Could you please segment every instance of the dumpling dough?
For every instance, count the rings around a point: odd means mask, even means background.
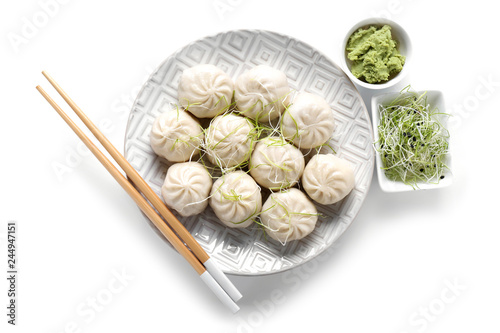
[[[207,170],[199,162],[187,162],[174,164],[169,167],[164,183],[161,189],[162,196],[168,207],[175,209],[181,216],[191,216],[201,213],[208,206],[208,198],[212,185],[212,180]]]
[[[271,120],[278,118],[288,104],[288,97],[290,90],[286,76],[283,72],[265,65],[259,65],[245,72],[236,79],[235,84],[235,99],[238,110],[244,115],[248,117],[265,123]]]
[[[290,106],[285,112],[282,118],[282,132],[285,137],[293,142],[298,148],[312,148],[320,146],[329,140],[334,130],[335,126],[334,116],[332,110],[326,101],[321,97],[312,93],[300,92],[294,99]]]
[[[310,160],[305,168],[302,178],[302,186],[308,195],[315,201],[321,204],[326,205],[332,204],[341,200],[353,189],[355,182],[354,172],[348,162],[331,154],[317,154]]]
[[[225,72],[213,65],[207,64],[202,64],[184,70],[179,82],[178,91],[178,96],[180,104],[198,118],[212,118],[219,114],[231,104],[234,88],[234,81]]]
[[[234,166],[239,165],[249,159],[251,154],[251,149],[256,135],[255,128],[247,118],[232,114],[225,114],[214,119],[206,132],[205,145],[205,149],[207,156],[211,163],[223,168],[230,168]]]
[[[260,213],[262,205],[262,201],[261,190],[254,180],[243,171],[234,171],[224,175],[213,184],[209,203],[216,215],[224,225],[233,228],[244,228],[253,223],[253,217]]]
[[[286,141],[281,137],[268,137],[258,142],[252,154],[250,161],[250,174],[260,185],[273,190],[284,189],[292,186],[296,184],[300,178],[303,172],[305,164],[304,156],[301,151]]]
[[[262,207],[261,220],[262,224],[266,227],[267,234],[272,238],[279,241],[284,244],[288,241],[302,239],[314,230],[318,217],[317,210],[315,206],[307,197],[303,192],[295,188],[292,188],[284,191],[271,194]]]
[[[156,154],[163,157],[172,162],[185,162],[198,154],[200,145],[203,141],[204,135],[201,127],[199,123],[185,111],[181,109],[168,109],[157,117],[153,124],[150,136],[150,143],[152,148]]]

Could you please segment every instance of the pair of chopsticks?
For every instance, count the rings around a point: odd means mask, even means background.
[[[187,230],[166,206],[163,202],[138,173],[65,92],[46,72],[41,72],[45,77],[78,116],[107,151],[123,170],[130,180],[128,180],[56,103],[40,86],[35,87],[77,135],[107,170],[129,195],[152,222],[179,253],[183,256],[220,300],[235,313],[240,309],[235,302],[242,298],[241,294]]]

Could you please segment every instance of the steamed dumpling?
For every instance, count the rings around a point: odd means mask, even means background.
[[[208,198],[212,185],[212,180],[207,170],[199,162],[187,162],[183,163],[176,163],[169,167],[164,183],[161,189],[161,193],[164,200],[168,207],[175,209],[181,216],[191,216],[201,213],[208,206]]]
[[[293,142],[298,148],[313,148],[321,145],[328,141],[334,131],[335,125],[334,116],[332,110],[324,98],[311,93],[301,92],[294,99],[290,107],[287,109],[282,118],[282,133],[284,137]]]
[[[230,168],[241,164],[250,158],[252,146],[256,135],[255,128],[247,118],[232,114],[225,114],[214,119],[206,132],[205,145],[207,156],[211,163],[223,168]]]
[[[232,228],[244,228],[252,224],[253,220],[261,210],[262,202],[261,190],[254,180],[243,171],[235,171],[226,174],[213,183],[209,204],[221,222],[225,225]]]
[[[304,169],[305,163],[304,157],[301,151],[286,141],[281,137],[268,137],[258,142],[252,154],[250,161],[250,174],[260,185],[273,190],[288,188],[296,184],[300,178]]]
[[[168,109],[157,117],[153,124],[150,135],[150,143],[152,148],[156,154],[163,157],[172,162],[185,162],[198,154],[200,145],[203,141],[204,135],[199,123],[185,111],[180,109]]]
[[[341,200],[353,189],[355,182],[354,173],[351,167],[347,161],[337,157],[332,154],[317,154],[308,163],[304,170],[302,178],[302,186],[308,195],[315,201],[321,204],[326,205],[332,204]]]
[[[184,70],[179,82],[178,91],[178,96],[180,104],[186,109],[198,118],[212,118],[224,111],[231,103],[234,87],[234,81],[225,72],[213,65],[207,64],[202,64]]]
[[[286,76],[283,72],[265,65],[259,65],[245,72],[236,79],[235,84],[235,99],[238,110],[244,115],[262,122],[268,122],[279,117],[288,103],[288,97],[290,90]]]
[[[288,241],[302,239],[314,230],[318,217],[317,210],[315,206],[307,197],[303,192],[295,188],[292,188],[281,192],[272,193],[262,207],[261,220],[262,224],[266,227],[266,233],[272,238],[279,241],[283,244]]]

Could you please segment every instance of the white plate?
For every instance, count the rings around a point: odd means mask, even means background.
[[[374,164],[373,135],[369,116],[361,98],[353,85],[341,69],[322,54],[308,45],[293,38],[272,32],[251,30],[240,30],[226,32],[198,40],[184,47],[166,59],[155,71],[144,85],[133,106],[127,127],[125,142],[125,156],[158,195],[170,163],[154,154],[149,143],[149,133],[160,108],[167,103],[177,103],[177,92],[178,80],[183,70],[197,64],[206,63],[218,66],[234,78],[253,66],[265,64],[283,71],[287,76],[292,89],[307,91],[323,96],[335,111],[337,125],[332,143],[339,156],[351,162],[355,169],[356,184],[352,192],[341,202],[328,206],[318,206],[318,210],[325,216],[320,218],[314,231],[304,239],[290,242],[285,246],[271,239],[266,240],[261,229],[256,225],[243,229],[230,229],[221,224],[209,207],[202,215],[186,218],[177,216],[210,256],[216,260],[226,273],[242,275],[260,275],[283,271],[301,264],[315,257],[335,242],[351,223],[357,214],[368,192],[372,177]]]
[[[410,185],[407,185],[402,182],[393,181],[388,178],[382,168],[383,164],[380,155],[376,152],[377,176],[381,189],[386,192],[399,192],[426,189],[433,189],[445,187],[451,185],[453,181],[452,168],[452,161],[450,152],[448,152],[446,163],[449,168],[444,174],[445,178],[441,180],[437,184],[421,183],[418,184],[418,188],[414,188]],[[375,136],[375,142],[379,140],[378,127],[380,117],[379,112],[379,105],[387,105],[400,95],[400,92],[376,95],[372,97],[372,103],[371,107],[373,124],[373,129]],[[439,112],[446,113],[443,94],[439,91],[430,90],[426,92],[427,101],[431,108],[437,107]],[[446,129],[447,126],[448,116],[440,117],[440,121]],[[416,94],[421,95],[426,91],[417,91]]]

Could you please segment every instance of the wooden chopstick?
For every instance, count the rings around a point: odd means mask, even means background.
[[[94,124],[52,77],[44,71],[41,72],[51,84],[103,146],[131,180],[139,189],[153,206],[194,253],[216,280],[235,302],[243,296],[241,294],[214,262],[179,220],[172,213],[156,193],[151,188],[139,174],[124,157]]]
[[[188,262],[192,266],[202,279],[223,303],[231,309],[234,313],[240,309],[225,291],[215,280],[198,259],[194,255],[165,223],[162,219],[137,190],[109,160],[59,106],[40,86],[35,87],[41,94],[78,136],[82,141],[96,157],[106,169],[129,195],[146,215],[174,247]]]

